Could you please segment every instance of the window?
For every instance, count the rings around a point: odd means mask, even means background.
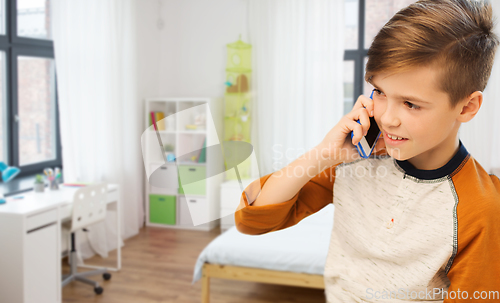
[[[364,81],[364,76],[368,49],[376,34],[383,26],[396,12],[414,2],[416,0],[345,0],[345,42],[344,65],[344,115],[350,112],[358,96],[362,94],[369,96],[372,86]]]
[[[50,26],[50,0],[0,0],[0,101],[2,105],[0,109],[0,138],[2,145],[0,152],[0,160],[21,169],[20,176],[41,173],[45,167],[62,166],[57,104],[54,50]]]

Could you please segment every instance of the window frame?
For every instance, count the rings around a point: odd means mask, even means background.
[[[21,37],[17,35],[17,0],[5,0],[5,34],[0,36],[0,50],[5,52],[5,62],[6,66],[5,83],[5,106],[6,112],[4,112],[6,140],[8,145],[6,159],[7,165],[19,167],[21,171],[17,178],[37,174],[42,174],[43,169],[47,167],[60,167],[62,170],[62,151],[60,133],[57,88],[57,76],[54,69],[54,85],[55,127],[55,147],[56,159],[27,165],[19,166],[19,145],[18,100],[18,75],[17,64],[18,56],[28,56],[52,59],[55,61],[53,41],[33,38]]]
[[[344,61],[354,61],[354,73],[353,104],[353,107],[356,102],[358,97],[363,94],[364,82],[364,60],[366,56],[367,58],[368,49],[365,49],[364,41],[365,39],[365,0],[358,0],[358,42],[357,49],[344,50]]]

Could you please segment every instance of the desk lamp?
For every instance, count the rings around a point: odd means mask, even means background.
[[[0,170],[2,175],[2,179],[4,183],[8,183],[9,182],[13,179],[20,173],[20,169],[16,167],[11,167],[0,161]],[[3,193],[1,194],[0,195],[0,205],[6,203]]]

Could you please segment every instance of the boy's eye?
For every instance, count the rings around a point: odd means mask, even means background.
[[[420,107],[411,103],[412,102],[406,101],[403,103],[408,104],[408,108],[411,110],[416,110],[420,109]],[[378,89],[376,89],[374,88],[373,90],[377,96],[378,94],[379,96],[384,95],[384,93]]]
[[[405,101],[405,104],[409,104],[409,108],[413,110],[416,110],[420,108],[420,107],[413,104],[411,102]]]

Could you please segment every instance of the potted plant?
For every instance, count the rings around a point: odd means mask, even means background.
[[[171,144],[166,144],[165,143],[164,148],[166,152],[170,152],[174,151],[174,146]]]
[[[34,191],[37,192],[44,192],[45,186],[44,180],[42,175],[38,174],[37,174],[35,178],[34,187]]]

